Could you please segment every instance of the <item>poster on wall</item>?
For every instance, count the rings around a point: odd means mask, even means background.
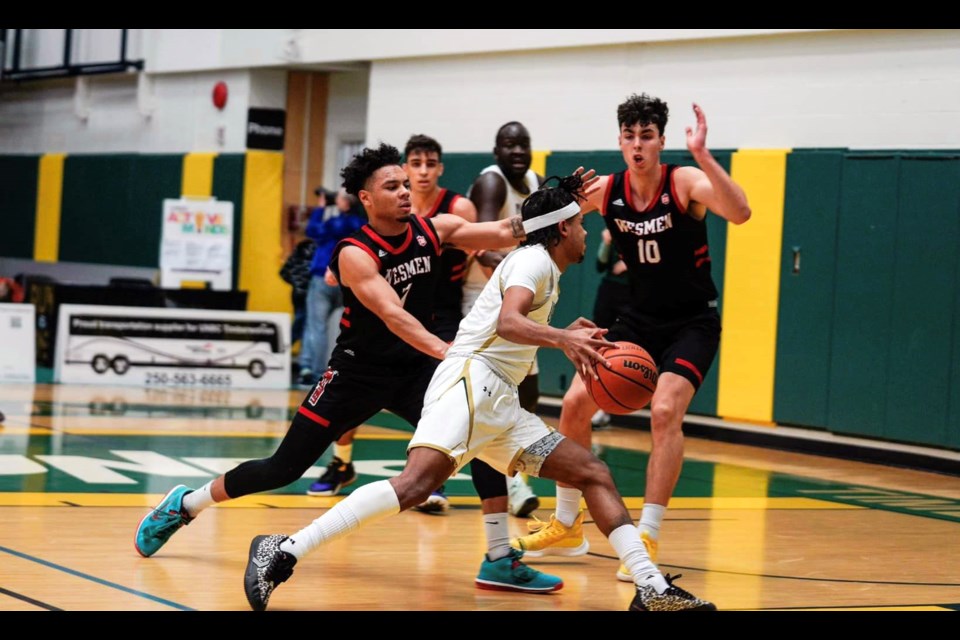
[[[35,379],[35,307],[31,304],[0,303],[0,383],[33,383]]]
[[[60,306],[55,365],[55,381],[63,383],[102,384],[153,387],[201,388],[264,388],[287,389],[290,383],[290,314],[210,310],[72,305]]]
[[[186,283],[201,283],[209,288],[217,290],[229,290],[232,286],[233,245],[234,229],[233,202],[213,200],[182,199],[164,199],[160,256],[161,288],[181,288]]]

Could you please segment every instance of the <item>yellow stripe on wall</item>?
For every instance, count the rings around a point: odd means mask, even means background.
[[[731,176],[746,192],[752,211],[752,218],[743,225],[728,225],[723,297],[723,330],[721,338],[717,411],[720,417],[772,422],[778,304],[787,150],[742,150],[733,154],[731,162]]]
[[[35,261],[57,262],[59,255],[59,243],[64,165],[66,154],[46,154],[40,157],[37,195],[35,236],[33,256]]]
[[[247,151],[244,176],[242,224],[238,273],[239,289],[248,291],[248,310],[259,311],[292,312],[292,308],[288,286],[278,275],[284,259],[281,234],[282,214],[283,154],[279,152],[263,151]]]
[[[547,158],[551,153],[551,151],[532,151],[531,169],[536,173],[542,176],[546,177],[546,166]]]
[[[187,196],[208,198],[212,196],[214,158],[219,154],[215,153],[189,153],[184,156],[182,168],[181,195]]]

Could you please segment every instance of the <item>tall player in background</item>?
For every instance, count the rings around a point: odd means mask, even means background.
[[[520,214],[522,202],[538,189],[543,179],[530,168],[532,161],[530,134],[523,124],[513,121],[501,126],[497,132],[493,151],[496,163],[483,169],[472,185],[468,195],[476,206],[479,221],[496,221]],[[489,278],[492,271],[515,245],[499,251],[478,251],[469,264],[463,288],[463,316],[467,315]],[[517,473],[507,481],[510,513],[519,517],[525,517],[539,507],[539,500],[529,486],[524,473]],[[532,414],[536,412],[539,396],[537,363],[535,358],[531,370],[518,387],[521,406]],[[492,475],[486,468],[486,463],[478,460],[471,465],[475,475],[479,472],[482,478],[492,480]]]
[[[660,164],[669,107],[660,99],[635,94],[618,106],[619,144],[626,167],[623,172],[601,178],[601,187],[583,206],[584,211],[598,209],[627,267],[632,298],[606,336],[609,341],[631,341],[645,348],[659,365],[660,377],[650,405],[652,446],[647,472],[644,504],[638,528],[652,559],[657,560],[659,534],[665,511],[680,474],[683,460],[683,417],[717,353],[721,329],[717,303],[718,293],[711,276],[705,217],[708,209],[733,224],[743,224],[752,214],[745,194],[706,148],[707,123],[702,109],[695,103],[696,128],[686,127],[686,144],[699,168]],[[581,491],[558,483],[556,512],[548,524],[532,523],[533,533],[511,542],[532,557],[545,554],[582,555],[590,548],[582,533]],[[564,396],[559,426],[560,432],[588,448],[591,441],[591,417],[598,408],[577,376]],[[633,579],[622,565],[616,577],[625,581]]]

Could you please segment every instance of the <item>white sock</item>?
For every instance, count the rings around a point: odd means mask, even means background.
[[[637,586],[652,584],[659,594],[668,588],[668,584],[658,569],[652,562],[639,536],[639,531],[633,524],[620,526],[611,533],[608,539],[618,555],[621,561],[633,577]]]
[[[484,514],[484,527],[488,550],[487,555],[491,561],[494,561],[507,556],[510,552],[508,523],[506,512],[497,513]]]
[[[666,508],[666,506],[649,503],[645,503],[642,509],[641,517],[638,524],[638,528],[641,532],[646,531],[653,540],[658,540],[660,529]]]
[[[352,452],[353,444],[345,445],[335,444],[334,444],[333,456],[338,458],[344,463],[348,463],[352,462]]]
[[[400,507],[398,497],[392,485],[386,479],[359,487],[344,499],[305,528],[292,535],[279,546],[281,550],[290,553],[299,559],[308,554],[322,544],[340,538],[369,523],[387,516],[399,513]]]
[[[191,518],[196,517],[199,512],[215,504],[214,500],[211,493],[212,480],[201,487],[185,495],[182,501],[182,508]]]
[[[579,489],[566,487],[556,486],[556,508],[555,513],[557,520],[569,528],[572,525],[580,513],[580,504],[582,493]]]

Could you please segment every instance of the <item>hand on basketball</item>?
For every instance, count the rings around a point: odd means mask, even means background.
[[[593,321],[581,316],[578,318],[565,329],[570,330],[585,328],[589,328],[594,330],[592,337],[599,339],[603,337],[608,331],[608,329],[598,327]],[[609,342],[604,341],[606,346],[609,346]]]
[[[608,330],[596,327],[592,322],[584,321],[593,326],[579,326],[566,329],[562,351],[573,364],[578,374],[585,383],[591,378],[597,378],[594,364],[602,364],[607,367],[611,366],[600,353],[599,350],[610,346],[610,343],[601,338]],[[583,318],[573,323],[576,325]]]

